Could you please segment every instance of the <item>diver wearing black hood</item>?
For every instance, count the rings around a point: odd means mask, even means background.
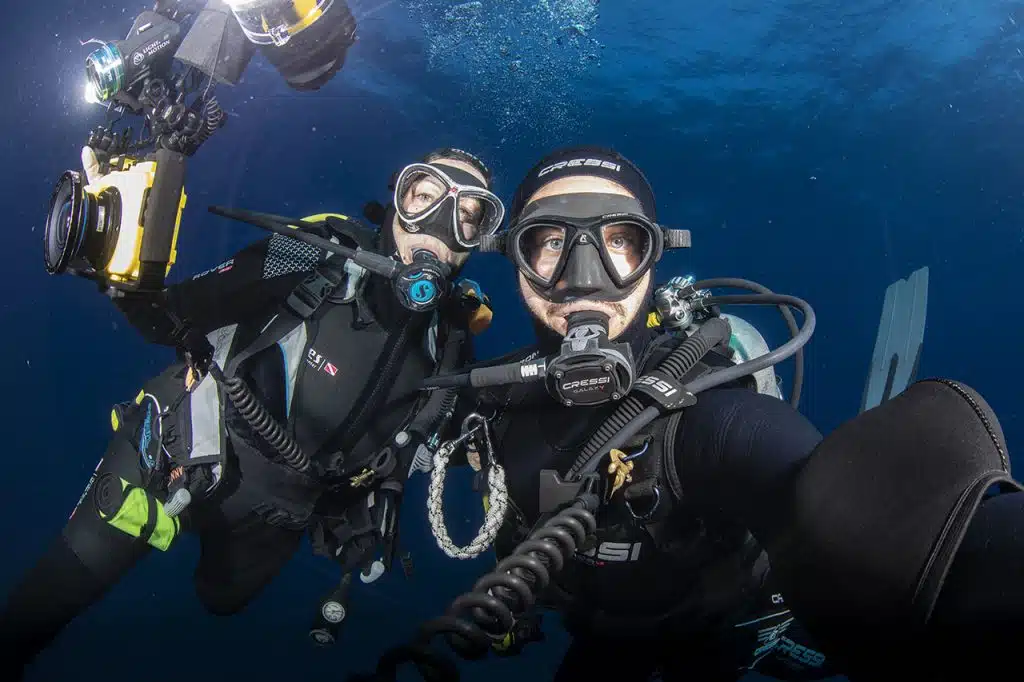
[[[733,466],[740,477],[773,476],[810,451],[821,438],[817,430],[782,402],[759,394],[743,381],[704,394],[677,427],[690,466],[677,474],[685,483],[686,501],[673,499],[663,468],[666,419],[625,446],[630,474],[603,509],[594,548],[569,559],[544,598],[561,611],[574,640],[555,679],[647,680],[656,670],[666,679],[731,680],[751,669],[798,679],[816,679],[836,674],[795,624],[782,599],[767,583],[767,561],[745,528],[700,506],[722,488],[719,472]],[[653,266],[665,248],[688,246],[688,233],[659,227],[651,188],[641,171],[621,155],[606,149],[586,147],[562,150],[545,158],[532,169],[512,200],[510,231],[502,236],[504,251],[517,265],[520,291],[536,325],[538,345],[515,356],[556,357],[569,336],[593,324],[604,328],[606,357],[618,358],[625,385],[658,363],[680,340],[668,340],[647,326],[647,308],[653,288]],[[499,413],[494,423],[494,450],[505,471],[511,512],[495,544],[499,558],[507,555],[550,510],[537,476],[545,469],[567,474],[585,444],[618,406],[609,402],[613,384],[595,383],[590,391],[577,388],[571,398],[557,389],[559,406],[542,384],[490,389],[477,396],[483,414]],[[704,360],[713,367],[733,365],[720,348]]]
[[[389,564],[398,503],[418,445],[444,425],[447,405],[419,399],[418,385],[441,367],[456,367],[472,358],[468,334],[486,326],[490,313],[478,286],[463,279],[436,308],[437,288],[453,288],[456,273],[482,237],[499,229],[504,208],[488,189],[491,174],[478,159],[460,150],[439,150],[400,172],[393,207],[379,234],[335,213],[310,217],[302,228],[322,238],[417,265],[392,283],[326,251],[280,234],[249,247],[216,268],[165,290],[160,310],[147,301],[119,300],[129,321],[151,342],[179,346],[184,337],[177,318],[193,340],[207,339],[213,364],[203,367],[190,355],[145,384],[136,399],[116,406],[111,416],[115,435],[61,535],[12,592],[0,616],[0,668],[6,681],[20,678],[23,666],[154,546],[165,551],[184,529],[197,532],[202,550],[194,578],[198,596],[209,611],[223,616],[242,610],[285,565],[308,530],[316,552],[337,561],[345,574],[357,569],[376,579],[375,564]]]
[[[953,382],[920,382],[898,398],[859,417],[826,439],[796,409],[743,379],[715,383],[714,376],[739,376],[725,346],[703,347],[682,378],[659,372],[664,361],[703,337],[703,330],[665,337],[645,328],[654,265],[664,248],[689,246],[688,234],[657,226],[652,191],[640,170],[613,151],[587,146],[559,151],[536,164],[515,195],[509,231],[481,248],[502,251],[516,263],[520,291],[538,327],[539,347],[510,355],[498,369],[479,369],[473,386],[515,384],[476,392],[479,413],[493,416],[493,429],[466,442],[489,443],[494,469],[503,468],[508,510],[495,545],[501,565],[450,611],[471,615],[491,638],[530,613],[524,593],[541,589],[540,604],[559,609],[574,640],[555,679],[670,680],[736,680],[751,670],[782,679],[803,680],[846,674],[856,679],[959,679],[964,662],[991,670],[999,646],[1022,634],[1022,542],[1009,528],[1024,528],[1024,493],[981,499],[992,485],[1016,492],[996,418],[977,394]],[[659,416],[633,435],[621,435],[624,422],[600,436],[619,412],[631,386]],[[598,500],[596,535],[577,551],[585,524],[570,513],[591,508],[588,497]],[[580,461],[595,439],[607,445]],[[805,306],[805,330],[813,330],[813,313]],[[967,526],[980,503],[979,522]]]

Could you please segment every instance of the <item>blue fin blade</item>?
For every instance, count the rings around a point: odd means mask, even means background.
[[[906,280],[897,280],[887,288],[870,368],[861,405],[861,412],[877,406],[902,392],[916,379],[925,330],[928,298],[929,268],[924,267],[912,273]]]

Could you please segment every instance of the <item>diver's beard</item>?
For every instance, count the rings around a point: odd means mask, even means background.
[[[556,325],[555,331],[564,336],[567,334],[567,319],[572,313],[581,312],[599,312],[605,314],[610,320],[623,319],[627,318],[628,312],[623,304],[589,300],[582,300],[568,303],[544,303],[546,310],[546,318]]]
[[[613,340],[629,329],[641,311],[650,286],[651,274],[647,273],[624,299],[615,302],[587,299],[582,299],[561,303],[555,303],[545,300],[533,287],[522,273],[518,273],[521,294],[530,312],[536,320],[563,338],[568,332],[567,318],[570,314],[583,311],[601,312],[609,317],[609,340]]]

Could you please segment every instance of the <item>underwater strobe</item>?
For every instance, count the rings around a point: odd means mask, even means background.
[[[330,80],[344,65],[347,51],[355,41],[356,21],[344,0],[225,0],[246,36],[260,51],[293,89],[301,91],[317,90]]]
[[[44,233],[44,261],[47,272],[54,275],[69,272],[93,280],[110,293],[133,291],[160,291],[176,256],[176,245],[181,215],[186,202],[184,187],[185,157],[181,154],[161,148],[143,160],[126,157],[117,160],[119,169],[107,174],[93,184],[85,184],[82,173],[67,171],[61,177],[52,193]]]

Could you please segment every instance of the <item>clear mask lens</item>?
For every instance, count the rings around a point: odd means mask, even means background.
[[[462,242],[469,244],[477,244],[481,236],[493,234],[500,228],[503,215],[503,207],[491,193],[480,191],[475,191],[471,188],[463,188],[458,195],[458,214],[456,218],[458,233]]]
[[[646,265],[652,251],[652,235],[648,229],[635,223],[624,222],[601,226],[600,231],[602,242],[601,247],[604,252],[608,262],[614,269],[616,274],[620,280],[627,280],[635,275],[642,268]]]
[[[544,286],[552,286],[559,277],[570,247],[569,240],[581,247],[586,241],[597,247],[600,253],[593,251],[593,258],[601,257],[604,268],[616,282],[625,283],[638,276],[649,266],[654,246],[654,237],[647,226],[626,220],[593,227],[571,229],[567,226],[540,222],[526,227],[520,232],[515,246],[518,250],[520,263]]]
[[[566,228],[555,225],[538,224],[526,228],[519,236],[517,247],[520,252],[520,260],[536,277],[547,285],[553,284],[563,259],[566,248]]]
[[[449,189],[443,181],[435,175],[421,170],[405,173],[396,189],[396,196],[399,200],[399,208],[404,219],[415,220],[423,217],[437,208],[442,201],[449,195]]]

